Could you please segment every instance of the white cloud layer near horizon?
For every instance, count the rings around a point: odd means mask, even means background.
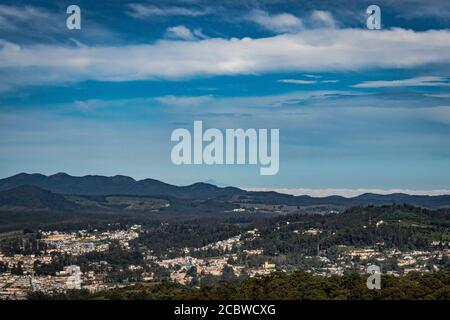
[[[426,195],[430,196],[445,195],[450,195],[450,189],[421,190],[407,189],[369,189],[361,188],[355,189],[333,188],[318,189],[298,188],[242,188],[248,191],[273,191],[285,194],[289,194],[295,196],[306,195],[314,197],[324,197],[336,195],[346,197],[348,198],[358,196],[367,193],[381,194],[384,195],[398,193],[406,194],[411,195]]]
[[[450,64],[450,30],[432,30],[420,32],[395,28],[390,30],[374,31],[359,29],[325,29],[307,30],[292,34],[286,34],[263,38],[245,38],[239,39],[211,38],[192,41],[172,40],[161,40],[151,44],[112,46],[94,46],[72,47],[57,45],[37,45],[21,46],[0,39],[0,73],[4,80],[3,88],[25,85],[32,85],[68,83],[90,80],[107,81],[122,81],[189,78],[199,76],[258,74],[269,72],[299,71],[314,72],[351,71],[378,68],[408,68],[422,66],[428,64]]]

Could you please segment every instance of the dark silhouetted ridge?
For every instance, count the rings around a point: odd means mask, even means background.
[[[0,207],[5,208],[19,208],[34,209],[69,210],[77,208],[76,204],[67,200],[64,196],[47,191],[35,186],[24,185],[12,189],[0,192]]]

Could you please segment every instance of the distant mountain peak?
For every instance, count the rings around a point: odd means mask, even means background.
[[[112,176],[111,179],[112,180],[116,182],[136,182],[136,180],[131,177],[122,175],[114,175],[116,176]]]
[[[70,178],[71,176],[66,173],[62,172],[59,172],[53,175],[48,176],[48,178],[57,179]]]
[[[202,182],[204,182],[204,183],[212,185],[223,188],[223,187],[227,187],[228,185],[219,182],[214,179],[210,178],[211,179],[208,179]]]
[[[23,172],[12,176],[6,179],[15,178],[21,178],[38,177],[47,177],[43,174],[35,173],[30,174],[28,173]]]
[[[217,186],[209,183],[203,182],[198,182],[188,185],[188,187],[203,187],[201,186],[212,187],[217,188]]]

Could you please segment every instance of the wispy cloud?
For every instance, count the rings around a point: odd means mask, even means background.
[[[340,81],[336,79],[331,79],[329,80],[322,80],[321,83],[337,83]]]
[[[12,30],[25,29],[24,26],[31,25],[38,26],[46,30],[42,31],[58,31],[60,23],[56,23],[58,22],[55,16],[46,10],[42,8],[31,6],[20,6],[4,5],[0,5],[0,28],[12,31]],[[41,23],[45,21],[47,23]]]
[[[309,74],[305,74],[302,76],[309,78],[319,79],[323,77],[320,75]]]
[[[337,23],[335,21],[333,17],[330,12],[321,10],[317,10],[313,11],[309,19],[309,23],[310,27],[317,28],[335,28]]]
[[[214,100],[212,96],[206,95],[208,96],[181,96],[167,95],[169,96],[164,96],[155,98],[156,101],[164,105],[179,107],[192,107],[204,105],[204,104],[212,102]]]
[[[207,37],[208,36],[204,35],[201,29],[194,29],[192,32],[190,29],[183,25],[178,25],[180,26],[169,27],[166,31],[166,38],[171,39],[176,39],[190,41],[202,39],[206,39]]]
[[[166,30],[166,37],[173,39],[191,40],[195,40],[196,38],[192,32],[186,27],[182,25],[178,26],[170,27]]]
[[[411,86],[421,87],[426,86],[424,87],[443,86],[450,86],[450,83],[447,78],[434,76],[421,76],[423,77],[418,77],[400,80],[390,80],[370,81],[366,81],[352,86],[358,88],[373,88],[394,87],[413,87]]]
[[[450,93],[433,93],[435,94],[430,93],[429,94],[425,94],[425,96],[429,97],[438,98],[446,99],[449,98],[450,100]]]
[[[127,12],[128,15],[137,18],[144,18],[154,16],[190,16],[192,17],[205,15],[210,13],[212,11],[208,8],[204,8],[200,9],[183,7],[179,6],[158,6],[147,4],[135,3],[129,4],[130,11]]]
[[[87,14],[82,16],[82,30],[86,29],[90,32],[70,32],[66,26],[65,11],[55,11],[48,8],[30,5],[0,5],[0,37],[9,41],[17,41],[23,44],[30,43],[54,43],[69,42],[79,44],[83,42],[93,43],[94,39],[97,44],[118,40],[118,34],[108,28],[101,25],[95,20],[91,20]]]
[[[277,33],[282,33],[289,32],[287,33],[298,32],[304,28],[303,23],[301,19],[289,13],[271,14],[265,11],[259,9],[255,9],[250,12],[246,17],[246,19],[259,25],[263,28]]]
[[[299,123],[299,115],[293,116],[299,105],[303,108],[300,113],[304,112],[305,105],[320,105],[325,101],[329,102],[338,100],[338,98],[348,98],[355,97],[362,94],[356,92],[329,90],[316,90],[305,92],[293,92],[285,94],[262,96],[228,97],[224,97],[211,95],[189,96],[182,96],[170,95],[153,98],[160,105],[164,106],[163,110],[172,113],[185,112],[185,108],[189,108],[188,117],[203,118],[220,122],[223,127],[232,125],[236,125],[236,122],[230,122],[230,119],[251,117],[252,125],[263,127],[269,123],[275,121],[284,125],[296,127]],[[308,118],[309,126],[317,120]],[[278,110],[274,114],[274,109]]]
[[[295,84],[315,84],[319,81],[313,80],[309,80],[291,79],[281,79],[276,82],[284,83]]]
[[[290,13],[286,13],[286,12],[274,14],[268,12],[260,9],[255,9],[245,16],[246,20],[256,23],[261,27],[275,33],[294,33],[306,29],[318,29],[322,28],[331,29],[335,28],[337,24],[330,12],[321,10],[314,10],[307,15],[301,18]]]
[[[336,83],[340,81],[335,79],[323,80],[312,80],[292,79],[279,79],[281,80],[277,80],[277,82],[282,83],[294,84],[305,85],[311,84],[326,83]],[[309,78],[319,79],[321,77],[317,77],[314,76]]]

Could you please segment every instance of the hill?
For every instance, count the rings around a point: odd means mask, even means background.
[[[16,188],[0,192],[0,209],[17,210],[21,210],[25,209],[32,210],[53,210],[66,211],[78,208],[78,206],[73,202],[67,200],[64,196],[47,191],[35,186],[24,185]]]
[[[0,190],[6,190],[25,185],[33,185],[52,192],[61,194],[82,195],[119,195],[154,196],[160,195],[188,199],[200,199],[204,200],[214,198],[228,198],[233,195],[246,192],[237,188],[220,188],[211,184],[201,183],[197,183],[187,186],[176,186],[152,179],[146,179],[137,181],[130,177],[117,175],[112,177],[108,177],[95,175],[91,175],[80,177],[76,177],[63,173],[47,176],[39,174],[30,174],[23,173],[4,179],[0,179]]]
[[[319,206],[328,205],[346,208],[354,206],[405,204],[429,208],[450,207],[450,195],[431,196],[423,195],[393,194],[383,195],[369,193],[351,198],[347,198],[339,196],[318,197],[288,195],[275,192],[251,192],[233,187],[226,187],[222,188],[208,183],[196,183],[186,186],[176,186],[153,179],[135,180],[130,177],[117,175],[111,177],[92,175],[76,177],[63,173],[47,176],[40,174],[30,174],[22,173],[11,177],[0,180],[0,191],[8,190],[25,185],[32,185],[58,194],[71,195],[98,196],[116,195],[125,196],[141,196],[166,197],[190,200],[213,200],[232,203],[246,203],[276,205],[304,206]]]

